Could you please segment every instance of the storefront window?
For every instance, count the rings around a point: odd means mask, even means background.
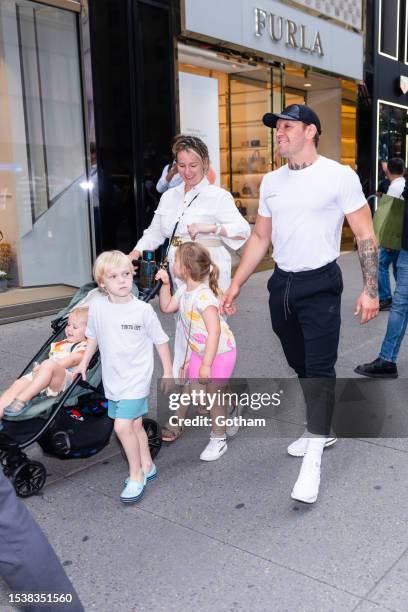
[[[398,157],[403,159],[406,167],[408,164],[408,107],[398,106],[383,102],[379,102],[378,111],[378,164],[377,172],[378,180],[384,178],[383,173],[382,162],[394,157]]]
[[[23,287],[50,285],[68,285],[76,287],[90,280],[90,243],[88,197],[84,144],[82,100],[76,14],[34,2],[7,0],[0,3],[0,171],[1,189],[4,197],[0,206],[0,228],[8,242],[12,245],[14,255],[13,284]]]
[[[398,45],[400,5],[400,0],[380,0],[379,48],[380,53],[395,59],[398,59]]]

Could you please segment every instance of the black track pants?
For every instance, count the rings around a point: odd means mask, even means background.
[[[335,365],[337,358],[341,318],[340,314],[341,298],[343,287],[341,270],[335,261],[315,270],[294,273],[281,270],[277,266],[268,282],[270,312],[273,330],[280,339],[288,363],[298,375],[306,401],[308,430],[312,433],[320,435],[329,435],[334,405],[335,381]]]

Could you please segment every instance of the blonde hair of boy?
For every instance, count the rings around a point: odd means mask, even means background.
[[[79,307],[74,309],[69,313],[69,318],[70,316],[71,320],[79,322],[86,325],[88,319],[88,315],[89,311],[88,307]]]
[[[126,255],[122,252],[118,250],[110,250],[112,251],[107,251],[100,254],[95,261],[93,268],[93,276],[96,283],[100,286],[103,281],[103,278],[112,270],[121,266],[128,267],[132,275],[134,273],[132,264]]]

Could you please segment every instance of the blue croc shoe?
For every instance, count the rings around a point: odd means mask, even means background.
[[[31,401],[24,402],[16,398],[4,409],[4,416],[12,417],[19,416],[23,414],[28,411],[28,410],[32,405]]]
[[[146,476],[142,482],[138,482],[127,479],[126,485],[122,492],[120,496],[120,501],[124,503],[133,503],[138,501],[143,495],[146,482]]]
[[[152,467],[149,472],[145,474],[146,479],[147,481],[151,481],[157,477],[157,468],[155,464],[153,464]]]
[[[150,470],[147,474],[145,474],[146,481],[151,481],[157,477],[157,472],[158,474],[157,468],[155,464],[153,464],[151,469]],[[129,477],[127,477],[124,481],[124,485],[126,486],[129,481]]]

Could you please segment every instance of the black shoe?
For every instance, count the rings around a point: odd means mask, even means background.
[[[398,373],[396,364],[382,359],[379,357],[373,361],[369,363],[360,365],[355,368],[354,372],[361,375],[374,378],[390,378],[394,379],[398,377]]]
[[[388,298],[379,301],[379,310],[381,311],[385,311],[390,310],[390,309],[392,305],[392,298]]]

